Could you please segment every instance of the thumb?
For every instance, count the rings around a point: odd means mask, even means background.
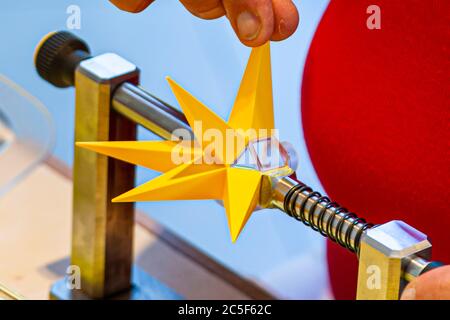
[[[111,4],[112,3],[120,9],[126,11],[132,12],[135,13],[140,12],[149,6],[154,0],[110,0]]]
[[[409,283],[403,292],[401,298],[403,300],[450,300],[450,266],[443,266],[427,272],[420,276],[416,279]]]

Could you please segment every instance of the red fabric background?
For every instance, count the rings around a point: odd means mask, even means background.
[[[320,24],[312,44],[306,66],[302,90],[302,118],[307,145],[315,168],[326,191],[334,200],[376,224],[395,219],[403,220],[428,235],[433,240],[433,258],[450,264],[450,216],[449,212],[450,150],[450,1],[446,0],[332,0]],[[331,242],[328,247],[329,272],[336,299],[353,299],[355,295],[357,268],[357,258]],[[367,6],[377,4],[381,9],[381,30],[368,30],[366,26]]]

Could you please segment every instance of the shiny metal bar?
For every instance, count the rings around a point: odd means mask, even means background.
[[[413,257],[408,257],[405,262],[405,266],[403,268],[404,272],[403,270],[402,278],[409,282],[413,280],[425,272],[426,269],[432,262],[420,257],[416,256],[411,256]]]
[[[116,89],[113,96],[112,103],[113,109],[122,115],[129,119],[154,133],[160,137],[167,140],[171,140],[173,134],[176,130],[183,129],[186,133],[190,135],[189,139],[193,139],[192,131],[183,113],[160,99],[142,89],[130,83],[124,83]]]
[[[19,294],[14,292],[2,284],[0,282],[0,300],[26,300],[24,299],[26,298]]]

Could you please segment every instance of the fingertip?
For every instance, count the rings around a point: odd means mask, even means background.
[[[450,299],[450,266],[443,266],[427,272],[417,278],[410,283],[407,286],[402,294],[401,299],[404,300],[435,300]]]
[[[138,13],[142,11],[148,7],[154,0],[110,0],[110,2],[120,9],[126,11],[134,13]]]
[[[192,14],[202,19],[209,20],[217,19],[225,15],[225,11],[223,7],[222,6],[218,6],[210,10],[203,12],[194,12],[190,11]]]
[[[416,289],[413,287],[407,287],[403,292],[401,298],[401,300],[415,300],[416,298]]]
[[[201,1],[195,0],[180,0],[187,10],[195,16],[204,19],[208,20],[215,19],[219,18],[225,15],[225,10],[222,4],[222,0],[205,0]]]
[[[291,17],[290,17],[286,19],[281,19],[277,22],[273,33],[271,39],[273,41],[281,41],[286,39],[293,35],[297,29],[299,24],[299,20],[300,20],[298,13],[295,18]]]
[[[300,20],[299,13],[294,3],[290,0],[273,0],[274,22],[274,27],[272,36],[271,40],[275,41],[279,41],[284,40],[289,37],[297,30]]]
[[[273,31],[274,15],[272,9],[272,5],[271,0],[246,0],[238,2],[234,2],[233,0],[225,0],[224,5],[228,18],[236,34],[241,42],[245,45],[252,47],[257,47],[262,45],[268,41],[272,35]]]
[[[269,40],[271,35],[268,28],[265,28],[266,21],[265,21],[256,15],[248,11],[244,11],[239,14],[236,20],[237,34],[241,42],[248,46],[253,47],[257,47],[263,44]]]
[[[259,47],[270,41],[271,35],[269,34],[265,34],[267,35],[262,35],[253,40],[246,40],[240,39],[241,42],[245,45],[252,48]]]

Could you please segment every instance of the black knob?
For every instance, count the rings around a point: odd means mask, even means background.
[[[38,45],[35,54],[35,66],[38,73],[42,78],[57,87],[63,88],[73,86],[74,84],[74,77],[75,71],[80,62],[90,57],[90,53],[88,45],[81,39],[69,32],[63,31],[51,33],[44,37]]]

